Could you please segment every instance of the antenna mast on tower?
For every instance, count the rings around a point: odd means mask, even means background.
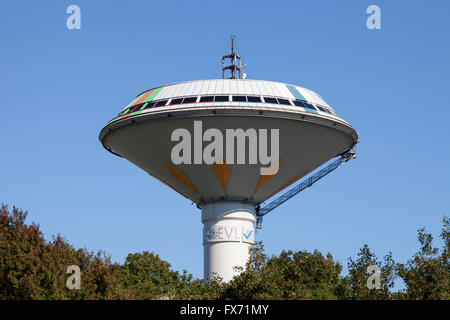
[[[228,79],[242,79],[242,70],[243,68],[241,58],[235,51],[234,53],[234,44],[235,36],[233,35],[232,34],[231,41],[232,39],[231,54],[223,56],[222,59],[222,65],[223,73],[222,78],[225,79],[225,74],[226,70],[230,70],[232,76]],[[225,59],[231,59],[231,64],[227,66],[225,66]],[[239,71],[239,77],[237,77],[237,71]],[[237,63],[239,59],[239,66]]]

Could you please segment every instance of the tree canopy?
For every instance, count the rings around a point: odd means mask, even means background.
[[[380,261],[367,245],[363,245],[355,260],[349,257],[347,266],[348,274],[343,276],[343,266],[329,253],[287,250],[270,257],[265,254],[262,242],[258,242],[251,248],[250,257],[246,267],[240,269],[241,273],[228,283],[222,283],[219,278],[208,281],[195,278],[185,270],[181,272],[172,270],[171,265],[152,252],[130,253],[122,264],[112,263],[109,256],[101,251],[95,253],[86,249],[76,249],[58,234],[47,242],[37,224],[26,225],[27,212],[14,207],[10,210],[4,203],[0,209],[0,299],[359,299],[437,299],[446,300],[450,299],[449,254],[450,250],[449,229],[449,218],[444,216],[441,237],[444,241],[443,249],[433,247],[433,237],[422,228],[418,230],[419,250],[404,264],[394,262],[391,251]],[[81,289],[69,289],[66,284],[69,276],[66,269],[72,265],[79,266],[81,273]],[[372,269],[380,273],[378,287],[372,289],[369,285]],[[395,279],[401,279],[405,284],[405,290],[393,291]]]

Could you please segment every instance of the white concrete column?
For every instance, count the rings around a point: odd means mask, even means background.
[[[211,279],[214,274],[218,275],[226,282],[230,281],[238,272],[232,267],[237,266],[245,267],[249,257],[249,250],[254,242],[254,236],[255,208],[253,205],[236,202],[217,202],[202,206],[203,239],[204,253],[204,279]]]

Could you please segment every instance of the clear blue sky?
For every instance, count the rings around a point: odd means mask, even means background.
[[[202,227],[199,210],[185,199],[132,164],[105,151],[98,140],[100,129],[139,93],[149,88],[180,81],[221,77],[220,57],[229,50],[230,34],[236,34],[238,51],[247,65],[248,78],[293,83],[316,91],[359,131],[361,139],[358,157],[267,216],[257,238],[263,241],[269,254],[278,254],[282,249],[330,251],[345,267],[349,256],[354,257],[365,242],[381,257],[391,250],[397,261],[405,262],[418,248],[416,230],[423,225],[436,236],[440,233],[442,216],[449,215],[450,201],[450,43],[450,2],[446,1],[220,1],[3,1],[0,12],[0,201],[29,210],[29,222],[38,222],[47,239],[59,232],[75,246],[106,250],[120,264],[130,252],[154,251],[178,270],[185,269],[201,278],[203,270]],[[71,3],[81,7],[81,30],[68,30],[66,9]],[[381,7],[381,30],[368,30],[366,9],[371,3]]]

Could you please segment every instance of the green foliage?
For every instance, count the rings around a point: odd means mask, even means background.
[[[339,276],[342,269],[341,265],[333,260],[331,253],[324,257],[318,250],[311,253],[304,251],[283,251],[280,255],[269,258],[263,253],[263,247],[261,242],[258,242],[251,251],[251,257],[245,271],[244,271],[225,286],[220,298],[243,299],[341,299],[346,297],[341,295],[346,292],[346,283]]]
[[[133,298],[132,291],[121,287],[120,281],[115,277],[119,266],[111,264],[110,259],[101,252],[95,254],[84,249],[75,249],[71,246],[59,235],[46,243],[38,225],[34,224],[28,226],[24,223],[28,213],[14,207],[11,213],[6,205],[2,205],[0,209],[0,299],[108,299]],[[81,268],[83,285],[80,290],[69,290],[66,286],[66,281],[69,275],[66,271],[69,265],[77,265]]]
[[[433,299],[450,300],[449,253],[450,244],[449,233],[450,225],[448,217],[443,217],[443,228],[441,233],[441,237],[444,241],[445,245],[441,253],[439,249],[432,246],[432,235],[426,233],[424,228],[418,229],[418,239],[421,246],[420,251],[415,254],[406,264],[397,264],[399,276],[403,279],[407,286],[406,297],[409,299]]]
[[[138,253],[128,255],[125,262],[120,271],[120,277],[123,281],[125,285],[133,288],[137,299],[154,299],[163,297],[172,298],[180,282],[180,278],[178,272],[175,272],[170,269],[170,264],[164,261],[156,254],[145,251],[142,254]]]
[[[258,242],[251,248],[249,260],[245,268],[240,268],[240,274],[227,283],[223,283],[219,277],[208,281],[195,278],[185,270],[181,273],[172,270],[171,265],[152,252],[129,254],[122,265],[114,264],[104,252],[90,252],[85,249],[75,249],[59,235],[46,242],[37,224],[25,225],[27,213],[14,207],[11,212],[5,204],[0,207],[0,299],[250,299],[450,299],[449,276],[449,255],[450,251],[449,218],[444,216],[441,237],[444,241],[444,247],[440,250],[432,245],[432,235],[426,233],[424,229],[419,229],[418,236],[420,250],[405,264],[395,263],[390,252],[380,262],[366,244],[361,248],[355,260],[348,258],[348,276],[342,276],[342,265],[334,260],[330,253],[324,255],[318,251],[282,251],[280,255],[269,257],[265,254],[262,243]],[[66,272],[69,265],[78,265],[81,270],[81,289],[69,290],[66,286],[66,281],[69,276]],[[380,289],[369,289],[367,283],[370,276],[367,268],[372,265],[378,266],[381,272]],[[393,293],[394,281],[398,276],[405,282],[406,290]]]
[[[392,253],[390,252],[384,258],[384,263],[379,262],[374,253],[372,253],[367,245],[364,245],[358,254],[358,258],[355,262],[352,258],[349,258],[348,266],[349,274],[347,278],[350,286],[350,298],[355,300],[384,299],[391,299],[391,294],[390,290],[394,285],[394,280],[396,276],[395,262],[392,258]],[[380,283],[380,289],[369,289],[367,283],[371,274],[368,273],[368,267],[372,265],[377,266],[381,272]]]

